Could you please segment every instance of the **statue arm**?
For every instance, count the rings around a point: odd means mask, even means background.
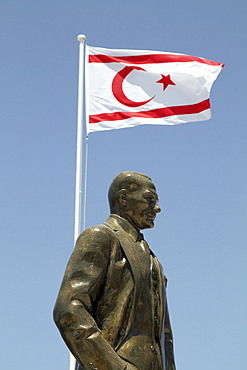
[[[174,355],[173,340],[173,335],[170,321],[168,307],[167,303],[166,301],[165,308],[165,318],[164,322],[165,342],[165,352],[166,366],[166,370],[176,370]]]
[[[71,352],[82,366],[86,369],[98,368],[104,370],[127,370],[128,366],[126,362],[121,359],[110,345],[105,340],[101,335],[101,331],[96,322],[93,316],[93,306],[102,290],[104,286],[110,255],[110,246],[111,242],[109,236],[104,228],[89,228],[81,234],[77,242],[66,269],[64,277],[54,310],[54,319],[60,331],[63,338]]]

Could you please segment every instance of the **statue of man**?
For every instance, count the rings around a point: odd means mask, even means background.
[[[77,361],[77,370],[175,370],[175,365],[173,351],[173,341],[165,293],[166,279],[163,274],[161,265],[143,237],[139,230],[153,227],[156,216],[161,210],[158,204],[158,197],[155,186],[149,177],[139,173],[126,171],[117,175],[112,182],[109,189],[110,217],[101,225],[88,228],[79,237],[67,266],[54,310],[54,319],[66,344]]]

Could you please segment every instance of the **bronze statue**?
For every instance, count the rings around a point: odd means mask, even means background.
[[[88,228],[79,237],[67,266],[63,280],[54,310],[54,319],[66,344],[78,362],[77,370],[175,370],[175,365],[173,351],[173,340],[165,294],[166,279],[163,274],[161,265],[143,237],[139,230],[153,227],[156,214],[161,211],[158,205],[158,197],[154,184],[148,176],[134,172],[125,171],[117,175],[109,188],[110,217],[101,225]]]

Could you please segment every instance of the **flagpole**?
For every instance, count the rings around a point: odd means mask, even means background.
[[[86,36],[81,34],[76,38],[79,42],[79,66],[78,89],[78,104],[77,127],[77,141],[76,164],[76,174],[75,197],[75,208],[74,231],[74,245],[80,233],[81,223],[81,201],[82,189],[81,191],[82,183],[82,158],[83,136],[83,110],[84,86],[85,52],[85,48]],[[70,361],[69,370],[75,370],[76,362],[74,356],[70,353]]]

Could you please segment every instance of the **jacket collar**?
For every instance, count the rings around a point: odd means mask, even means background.
[[[111,214],[107,220],[106,223],[109,223],[114,230],[119,231],[119,228],[122,228],[131,238],[134,242],[136,242],[138,238],[139,233],[138,232],[134,227],[134,226],[130,224],[127,220],[116,214]]]

